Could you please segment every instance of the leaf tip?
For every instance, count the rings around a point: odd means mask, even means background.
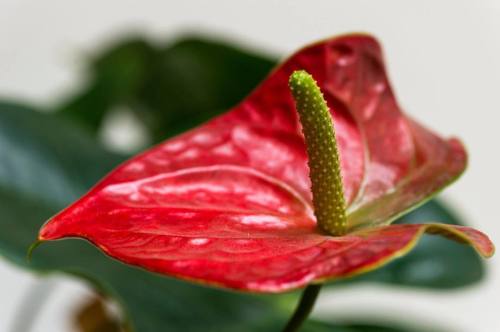
[[[36,248],[44,242],[44,240],[38,239],[32,243],[28,249],[26,256],[26,259],[28,263],[31,263],[33,253]]]

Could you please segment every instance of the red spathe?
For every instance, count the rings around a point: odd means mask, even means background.
[[[116,259],[163,274],[236,289],[263,292],[279,292],[303,286],[311,282],[340,278],[371,270],[409,251],[424,232],[439,233],[470,243],[484,256],[493,255],[493,246],[485,235],[470,228],[446,225],[389,225],[390,221],[438,191],[458,177],[466,166],[466,153],[458,140],[442,140],[401,113],[387,79],[379,45],[370,36],[350,35],[317,43],[298,52],[281,65],[244,101],[227,113],[197,128],[163,143],[121,165],[82,198],[50,220],[40,231],[40,240],[52,240],[67,237],[81,237],[87,239]],[[316,227],[312,207],[305,146],[288,84],[289,74],[298,69],[305,69],[316,79],[330,108],[337,135],[348,214],[349,235],[338,237],[321,234]]]

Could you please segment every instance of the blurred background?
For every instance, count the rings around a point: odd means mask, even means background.
[[[368,1],[353,0],[345,1],[217,1],[187,0],[178,2],[115,0],[81,2],[62,0],[0,0],[0,99],[20,100],[47,110],[63,108],[70,114],[72,109],[90,105],[84,97],[93,94],[89,66],[96,57],[129,42],[140,48],[159,48],[174,42],[183,36],[205,36],[262,56],[260,70],[267,71],[275,59],[279,59],[308,43],[337,34],[361,31],[376,35],[383,45],[391,80],[400,102],[409,114],[444,135],[457,135],[465,142],[470,154],[469,168],[463,177],[440,196],[469,224],[489,234],[496,244],[500,244],[500,224],[497,219],[500,159],[497,147],[499,138],[500,40],[500,0],[468,1]],[[482,282],[457,290],[432,291],[427,289],[396,288],[385,285],[360,285],[331,289],[321,295],[314,316],[333,321],[361,316],[376,320],[414,321],[456,332],[485,332],[500,331],[498,312],[500,305],[500,266],[496,256],[487,263],[487,273]],[[5,261],[0,262],[0,331],[10,331],[27,294],[35,289],[35,298],[50,294],[31,331],[67,332],[73,329],[69,316],[92,292],[82,282],[54,275],[42,281]],[[97,136],[116,152],[129,153],[156,141],[158,135],[127,108],[126,103],[116,107],[103,118],[94,121],[106,123]]]

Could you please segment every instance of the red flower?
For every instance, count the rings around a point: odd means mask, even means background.
[[[386,75],[379,45],[372,37],[353,35],[324,41],[307,47],[284,62],[244,101],[227,113],[197,128],[163,143],[121,165],[98,184],[88,194],[44,224],[39,236],[41,241],[72,237],[86,238],[115,259],[166,275],[229,288],[262,292],[279,292],[330,279],[343,278],[375,269],[411,250],[423,233],[439,234],[470,244],[483,256],[491,256],[495,248],[484,234],[472,228],[440,224],[406,225],[389,225],[396,217],[426,200],[458,177],[466,166],[466,152],[457,139],[443,140],[400,112]],[[347,230],[344,236],[326,235],[318,229],[313,211],[306,148],[288,82],[289,75],[296,69],[305,69],[317,80],[334,119],[347,212]]]

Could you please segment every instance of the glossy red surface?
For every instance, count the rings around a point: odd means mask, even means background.
[[[373,38],[361,35],[351,35],[321,42],[305,48],[280,65],[247,99],[227,113],[195,129],[161,144],[121,165],[81,199],[51,219],[40,231],[40,240],[51,240],[69,237],[82,237],[92,242],[112,257],[163,274],[236,289],[265,292],[284,291],[325,279],[339,278],[370,270],[408,251],[424,231],[444,234],[473,244],[481,255],[490,256],[494,247],[485,235],[469,228],[440,225],[385,226],[396,216],[417,204],[454,180],[465,168],[466,154],[458,140],[443,140],[403,115],[396,102],[386,76],[379,45]],[[311,204],[306,152],[296,112],[287,84],[289,75],[296,69],[305,69],[314,76],[323,91],[335,123],[346,199],[348,203],[350,234],[342,237],[325,236],[317,230]]]

